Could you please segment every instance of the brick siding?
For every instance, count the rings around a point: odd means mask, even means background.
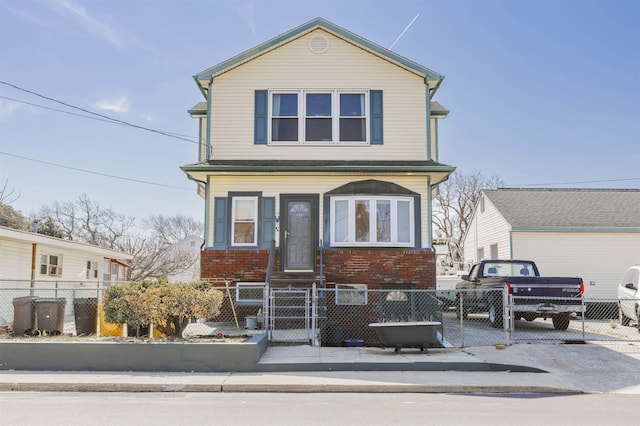
[[[355,248],[341,249],[332,248],[324,250],[323,257],[325,279],[327,283],[359,283],[366,284],[373,289],[386,285],[401,284],[410,285],[417,289],[435,288],[435,256],[433,251],[421,249],[415,250],[410,249],[368,248],[359,249]],[[201,257],[202,279],[217,279],[226,278],[233,281],[264,281],[267,272],[268,250],[204,250]],[[279,269],[279,256],[276,256],[276,270]],[[318,266],[321,258],[318,254],[317,262]]]

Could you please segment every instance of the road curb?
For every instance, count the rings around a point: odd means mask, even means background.
[[[569,389],[550,386],[524,386],[450,385],[392,384],[313,384],[309,385],[301,384],[232,384],[228,385],[184,384],[147,384],[125,383],[0,383],[0,392],[113,392],[136,393],[165,393],[176,392],[219,393],[223,392],[230,393],[489,393],[493,394],[508,393],[563,394],[573,394],[584,393],[573,389]]]

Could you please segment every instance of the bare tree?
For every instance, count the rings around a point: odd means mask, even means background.
[[[43,207],[38,214],[41,220],[51,219],[61,230],[66,239],[92,244],[111,249],[119,249],[119,240],[129,234],[135,224],[135,218],[117,213],[111,209],[101,207],[98,203],[91,201],[85,193],[75,202],[55,203],[50,207]]]
[[[141,281],[155,279],[165,280],[170,275],[184,272],[194,265],[198,258],[187,252],[171,252],[171,244],[166,244],[157,238],[138,236],[125,237],[119,241],[120,248],[119,249],[134,256],[129,271],[129,279],[133,281]]]
[[[144,220],[145,226],[150,230],[160,239],[165,243],[170,244],[174,244],[190,236],[199,236],[203,234],[203,224],[195,219],[180,215],[168,217],[156,215]]]
[[[10,204],[14,202],[19,198],[20,194],[15,194],[14,188],[10,189],[7,188],[8,182],[6,179],[0,188],[0,226],[3,226],[15,229],[24,230],[28,230],[29,226],[28,219],[24,217],[21,213],[13,208]]]
[[[78,241],[125,252],[134,256],[129,269],[129,279],[135,281],[155,279],[165,279],[170,275],[179,274],[190,269],[199,260],[198,251],[179,249],[179,242],[190,236],[202,236],[204,226],[196,220],[179,215],[173,217],[153,216],[143,221],[143,232],[135,228],[135,218],[120,214],[108,208],[104,208],[83,194],[76,202],[55,203],[50,207],[43,207],[36,216],[41,222],[57,232],[56,236],[74,241]]]
[[[481,189],[493,189],[503,185],[503,181],[497,176],[485,177],[478,170],[466,175],[457,171],[450,175],[449,179],[438,186],[438,193],[434,198],[433,223],[437,232],[454,243],[459,245],[471,219],[472,213]]]
[[[12,203],[17,200],[20,196],[20,194],[14,194],[15,191],[12,187],[10,190],[7,188],[8,182],[6,179],[5,181],[0,189],[0,205],[8,205]]]

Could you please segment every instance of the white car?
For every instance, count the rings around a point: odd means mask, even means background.
[[[629,267],[624,275],[617,289],[620,318],[622,325],[629,325],[631,321],[635,322],[638,327],[639,332],[640,330],[640,293],[639,289],[640,283],[640,265],[638,265]]]

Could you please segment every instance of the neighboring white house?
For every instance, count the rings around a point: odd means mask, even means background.
[[[105,282],[125,281],[128,266],[133,257],[129,254],[88,244],[81,243],[0,226],[0,283],[4,286],[10,285],[14,287],[23,285],[29,287],[30,281],[45,282],[65,282],[72,283]]]
[[[186,255],[194,260],[190,268],[180,273],[172,274],[168,274],[168,281],[172,283],[179,282],[190,282],[200,280],[200,256],[201,248],[204,242],[204,238],[197,236],[189,236],[174,244],[170,247],[168,257],[173,258]]]
[[[528,259],[535,261],[543,276],[578,276],[584,279],[586,298],[616,299],[616,286],[628,266],[640,263],[640,190],[630,189],[550,189],[508,189],[482,190],[463,240],[465,263],[473,263],[483,258]]]

